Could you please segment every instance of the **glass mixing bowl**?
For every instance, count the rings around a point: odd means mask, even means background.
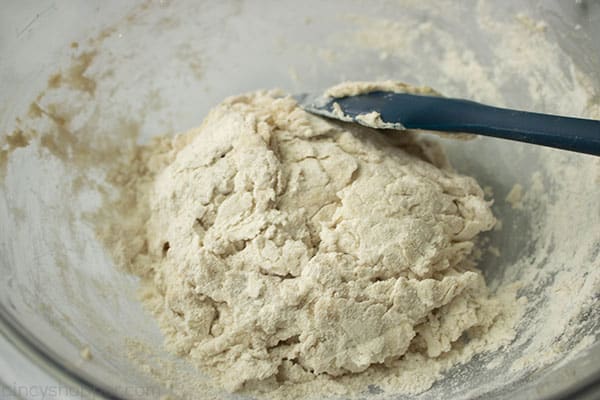
[[[0,194],[0,368],[3,398],[48,398],[158,398],[168,393],[202,399],[183,377],[189,366],[162,350],[159,328],[136,298],[137,279],[119,270],[98,241],[86,215],[99,206],[102,169],[78,164],[76,142],[137,136],[141,142],[156,134],[173,133],[198,125],[209,108],[227,96],[250,90],[279,87],[291,93],[320,90],[343,80],[396,79],[434,87],[445,94],[531,110],[600,118],[600,3],[593,1],[467,1],[459,2],[385,1],[370,3],[355,1],[147,1],[5,1],[0,19],[0,129],[4,137]],[[448,371],[430,390],[414,397],[421,399],[453,398],[520,399],[545,398],[598,398],[600,391],[600,345],[598,341],[600,277],[600,163],[593,157],[481,137],[467,142],[441,139],[456,169],[474,176],[496,196],[494,210],[503,227],[487,234],[480,264],[492,289],[521,279],[521,292],[529,301],[515,341],[494,354],[483,354]],[[68,121],[50,121],[30,103],[54,102],[54,114],[69,115]],[[514,207],[503,199],[517,182],[524,188],[523,202]],[[22,141],[18,129],[37,138]]]

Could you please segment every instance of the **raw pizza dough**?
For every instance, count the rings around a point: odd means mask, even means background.
[[[139,151],[134,172],[126,171],[126,183],[133,194],[128,200],[137,211],[121,218],[126,235],[113,244],[131,271],[145,278],[145,300],[160,321],[169,348],[188,358],[230,390],[239,390],[248,382],[274,381],[282,383],[307,382],[318,376],[339,376],[364,371],[374,364],[390,365],[408,353],[419,353],[435,359],[448,352],[465,332],[486,332],[500,312],[497,300],[490,298],[482,275],[470,258],[476,235],[493,227],[495,220],[476,180],[453,171],[438,147],[409,133],[385,134],[362,127],[329,121],[305,113],[292,98],[275,91],[262,91],[229,98],[212,110],[200,127],[177,137],[161,137]]]

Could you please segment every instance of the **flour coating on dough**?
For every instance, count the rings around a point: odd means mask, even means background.
[[[361,127],[331,122],[305,113],[293,99],[273,91],[263,91],[230,98],[212,110],[201,126],[154,150],[151,145],[144,159],[149,171],[138,185],[138,199],[146,211],[142,231],[145,245],[132,257],[131,270],[147,278],[147,301],[160,321],[169,348],[186,357],[230,390],[241,389],[245,383],[274,379],[280,382],[306,382],[323,375],[338,376],[365,371],[374,364],[389,365],[411,351],[435,358],[445,354],[468,329],[488,329],[497,314],[496,300],[490,299],[484,280],[469,258],[476,235],[493,227],[495,220],[476,180],[451,171],[437,147],[408,133],[386,135]]]

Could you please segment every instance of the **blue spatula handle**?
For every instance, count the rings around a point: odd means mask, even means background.
[[[375,111],[379,112],[383,121],[391,123],[400,123],[408,129],[420,129],[450,132],[466,132],[514,140],[596,155],[600,155],[600,121],[527,112],[494,107],[467,100],[379,91],[366,94],[335,99],[345,113],[353,117],[366,112]]]

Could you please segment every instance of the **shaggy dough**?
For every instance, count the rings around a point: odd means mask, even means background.
[[[355,81],[343,82],[329,88],[325,91],[324,96],[330,98],[338,98],[357,95],[377,91],[386,91],[400,93],[406,93],[433,96],[440,96],[440,94],[430,87],[422,86],[423,87],[414,86],[398,81],[386,80],[388,81]]]
[[[132,271],[144,277],[148,288],[146,299],[161,322],[168,346],[196,363],[230,390],[238,390],[246,383],[275,379],[279,382],[306,382],[321,374],[336,376],[363,371],[375,364],[389,365],[411,351],[434,358],[443,355],[469,329],[484,331],[491,325],[498,311],[489,295],[483,278],[469,257],[477,234],[493,227],[495,220],[476,180],[452,171],[438,147],[409,133],[385,135],[363,127],[328,121],[303,112],[292,98],[270,90],[229,98],[211,112],[200,127],[178,137],[158,139],[139,155],[143,166],[133,184],[137,191],[139,237],[126,246]]]

